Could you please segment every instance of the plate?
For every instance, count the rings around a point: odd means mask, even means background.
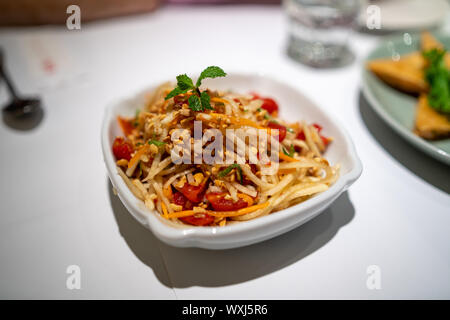
[[[338,180],[327,191],[323,192],[300,204],[266,216],[238,224],[221,227],[205,227],[183,226],[171,222],[163,218],[156,212],[149,211],[140,200],[133,195],[117,172],[114,157],[111,150],[113,141],[116,136],[122,134],[116,120],[117,115],[133,116],[137,108],[142,108],[145,98],[145,93],[153,89],[145,90],[129,99],[125,99],[112,104],[107,108],[104,116],[101,135],[102,149],[105,163],[109,177],[121,200],[130,213],[141,223],[148,228],[161,240],[171,245],[179,247],[198,247],[210,249],[225,249],[239,247],[248,245],[269,239],[293,229],[313,218],[325,209],[349,187],[360,175],[362,171],[362,166],[350,137],[343,126],[291,86],[267,76],[250,74],[229,74],[224,78],[216,78],[209,86],[208,79],[203,83],[212,89],[225,90],[230,89],[237,92],[247,92],[254,91],[276,99],[281,109],[280,117],[294,121],[303,119],[309,122],[316,122],[322,125],[324,134],[335,139],[330,145],[325,155],[331,164],[341,163],[341,174]]]
[[[391,37],[384,41],[371,52],[364,63],[364,67],[362,75],[362,90],[370,105],[381,118],[396,132],[414,146],[438,160],[450,165],[450,139],[445,139],[433,141],[428,141],[419,137],[413,133],[416,106],[417,102],[417,98],[413,96],[403,93],[389,86],[379,79],[371,72],[365,68],[367,61],[378,58],[391,57],[395,57],[415,51],[419,48],[420,38],[419,34]],[[432,34],[448,48],[450,48],[450,37],[444,35],[439,33]]]

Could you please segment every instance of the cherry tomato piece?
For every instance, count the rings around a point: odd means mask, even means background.
[[[325,146],[326,146],[332,141],[326,137],[320,134],[321,130],[323,129],[322,126],[319,125],[315,123],[313,125],[317,130],[321,139]],[[297,134],[297,139],[304,140],[306,139],[303,131],[302,131]]]
[[[184,217],[178,218],[185,223],[197,226],[204,226],[209,225],[214,221],[214,217],[210,215],[206,214],[200,214],[203,216],[194,216],[196,215]]]
[[[225,194],[223,193],[209,193],[205,195],[207,196],[206,197],[211,204],[215,211],[233,211],[238,210],[244,208],[248,206],[248,203],[242,199],[240,199],[236,202],[235,202],[231,199],[225,199]]]
[[[273,112],[277,112],[279,109],[278,105],[273,99],[269,98],[259,98],[263,100],[263,104],[262,104],[261,108],[267,110],[271,115]]]
[[[315,123],[313,123],[313,125],[317,130],[319,133],[321,132],[322,128],[323,127]]]
[[[189,210],[193,208],[193,204],[180,192],[179,193],[178,191],[173,193],[173,202],[177,205],[179,205],[183,207],[183,210]]]
[[[206,188],[207,180],[206,180],[198,186],[194,186],[189,184],[190,183],[185,183],[183,187],[178,190],[189,200],[194,203],[197,203],[202,201],[204,193]]]
[[[286,135],[286,131],[287,131],[286,127],[275,122],[272,121],[268,123],[268,127],[272,129],[277,129],[278,131],[278,138],[279,142],[281,142],[285,139]]]
[[[262,104],[261,108],[266,110],[271,114],[274,112],[279,110],[278,104],[271,98],[269,98],[261,97],[258,93],[252,92],[249,93],[253,96],[253,99],[258,99],[263,100],[263,104]]]
[[[126,142],[124,138],[122,137],[118,137],[114,140],[112,148],[113,152],[113,153],[117,161],[118,160],[125,159],[129,161],[131,158],[131,154],[133,153],[133,149],[130,143]]]

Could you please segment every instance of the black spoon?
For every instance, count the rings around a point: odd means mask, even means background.
[[[12,115],[18,118],[27,117],[31,116],[41,111],[41,101],[36,98],[21,98],[16,92],[11,81],[8,76],[4,69],[4,59],[3,52],[0,48],[0,76],[6,84],[9,90],[10,94],[12,98],[11,102],[3,108],[3,111]]]

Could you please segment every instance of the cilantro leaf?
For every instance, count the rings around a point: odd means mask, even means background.
[[[194,111],[202,111],[202,105],[200,99],[197,95],[191,95],[188,100],[189,107]]]
[[[243,176],[242,169],[238,163],[237,165],[237,178],[238,178],[241,185],[243,185]]]
[[[428,65],[425,71],[425,77],[430,87],[428,98],[428,102],[430,106],[439,112],[446,113],[450,113],[450,71],[446,68],[444,58],[446,51],[438,49],[432,49],[422,54],[426,58]]]
[[[227,75],[220,67],[214,66],[210,66],[203,70],[202,72],[197,80],[196,85],[198,88],[201,84],[201,81],[206,78],[210,78],[223,77]]]
[[[238,164],[232,164],[225,169],[220,172],[219,171],[218,177],[223,177],[227,176],[235,167],[237,170],[236,175],[239,180],[240,184],[243,184],[243,175],[241,166]]]
[[[178,75],[176,78],[178,87],[182,90],[193,89],[195,88],[193,83],[192,79],[185,74],[181,74],[183,75]]]
[[[152,144],[157,146],[158,147],[165,145],[166,143],[161,141],[155,140],[151,139],[153,140],[149,140],[148,143],[150,145]]]
[[[290,148],[288,152],[283,146],[283,153],[288,156],[291,157],[293,157],[295,152],[294,146],[291,143]]]
[[[232,164],[225,169],[219,172],[218,177],[222,177],[220,178],[227,176],[234,168],[238,168],[239,171],[239,168],[241,173],[242,173],[241,168],[239,164]]]
[[[203,91],[200,96],[201,102],[201,104],[203,108],[203,110],[207,109],[211,110],[215,110],[214,109],[210,104],[210,98],[209,94],[205,91]]]

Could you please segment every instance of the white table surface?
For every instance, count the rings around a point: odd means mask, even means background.
[[[334,70],[313,70],[291,61],[285,54],[286,22],[281,8],[270,6],[233,6],[197,7],[165,7],[153,13],[83,25],[81,31],[69,31],[64,27],[14,28],[0,29],[0,46],[4,48],[11,77],[23,93],[42,95],[46,115],[41,125],[31,131],[16,131],[0,122],[1,163],[0,168],[0,298],[76,298],[221,299],[398,298],[450,298],[450,169],[414,149],[394,133],[374,114],[360,93],[361,61],[380,38],[373,35],[354,33],[351,40],[358,59],[350,67]],[[219,65],[227,71],[252,71],[272,74],[292,84],[343,122],[353,138],[364,166],[362,177],[327,210],[311,222],[277,238],[244,248],[221,251],[175,248],[162,243],[131,217],[111,190],[100,150],[100,126],[105,106],[110,102],[131,95],[143,88],[184,72],[196,72],[209,65]],[[30,49],[36,41],[46,48],[56,48],[57,59],[70,59],[59,81],[41,77],[30,64],[33,59]],[[66,289],[66,267],[74,264],[81,267],[81,290]],[[381,271],[381,290],[369,290],[366,284],[369,265],[378,265]],[[1,86],[0,103],[8,101],[6,88]]]

